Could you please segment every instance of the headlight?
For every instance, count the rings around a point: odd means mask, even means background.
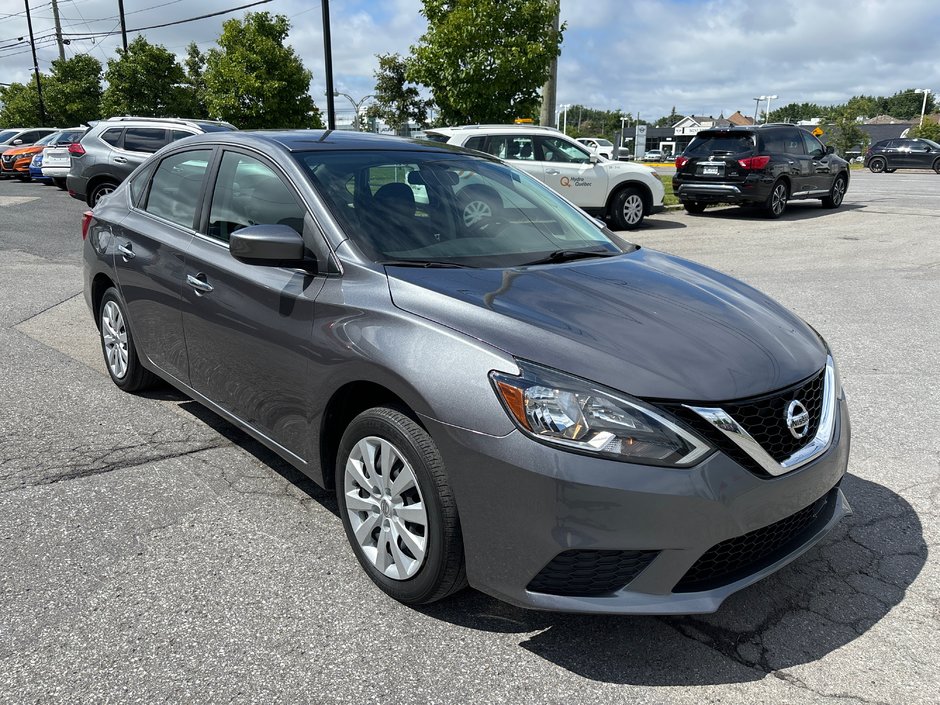
[[[572,450],[628,462],[675,467],[688,467],[700,461],[713,450],[708,444],[666,417],[653,407],[615,391],[605,389],[590,382],[531,363],[516,361],[523,373],[520,377],[493,371],[490,375],[497,393],[510,415],[523,432],[542,442]]]

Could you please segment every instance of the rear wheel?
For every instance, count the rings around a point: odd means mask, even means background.
[[[482,186],[470,186],[460,190],[459,199],[464,225],[468,227],[482,227],[484,223],[500,214],[501,210],[501,199],[498,193],[490,187]]]
[[[765,214],[770,218],[774,219],[778,218],[785,212],[788,198],[788,191],[787,184],[782,180],[775,183],[767,200],[764,206]]]
[[[157,381],[157,377],[141,365],[127,321],[125,309],[116,289],[112,287],[105,292],[99,308],[98,321],[102,350],[107,368],[113,382],[124,391],[129,392],[141,391],[154,385]]]
[[[634,229],[640,225],[644,217],[645,206],[642,194],[637,188],[628,186],[621,189],[614,197],[611,210],[611,217],[617,230]]]
[[[91,190],[88,195],[87,200],[88,205],[93,208],[105,196],[113,192],[117,188],[117,184],[107,181],[96,184]]]
[[[706,204],[699,202],[689,201],[685,201],[683,205],[686,211],[691,214],[698,214],[703,213],[706,207]]]
[[[940,159],[937,159],[933,164],[933,168],[936,173],[940,175]]]
[[[455,501],[447,481],[442,459],[436,445],[424,429],[397,408],[379,407],[364,411],[350,423],[341,441],[336,464],[336,490],[340,513],[348,539],[359,562],[374,583],[391,597],[406,604],[426,604],[442,599],[466,586],[462,538]]]
[[[880,173],[886,170],[886,160],[881,157],[875,157],[870,160],[869,164],[869,168],[871,172],[876,173]]]
[[[836,179],[833,185],[829,195],[821,199],[823,207],[833,209],[839,207],[843,201],[846,188],[846,180],[844,176],[840,174]]]

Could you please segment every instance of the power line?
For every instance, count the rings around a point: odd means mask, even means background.
[[[272,0],[256,0],[258,1],[228,9],[176,21],[143,27],[137,28],[127,29],[127,32],[136,32],[167,27],[182,24],[213,17],[272,2]],[[114,31],[110,32],[67,33],[62,36],[79,36],[83,37],[104,36],[108,36],[118,33]]]

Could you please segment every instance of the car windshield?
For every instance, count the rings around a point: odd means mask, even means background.
[[[636,247],[599,227],[597,223],[530,176],[498,162],[463,155],[424,151],[315,151],[294,154],[298,162],[306,169],[313,183],[352,241],[373,261],[399,264],[480,267],[513,267],[545,260],[549,263],[589,256],[604,256],[631,251]]]
[[[697,135],[685,151],[684,155],[690,157],[709,156],[715,154],[736,154],[753,151],[754,145],[754,139],[751,133],[739,133],[719,132],[717,133],[706,133]]]
[[[52,143],[57,139],[62,132],[54,132],[42,138],[34,143],[34,145],[44,145]]]
[[[919,138],[919,142],[920,141],[927,144],[932,148],[940,149],[940,144],[932,140],[923,138]]]
[[[613,146],[613,143],[608,140],[604,139],[597,139],[596,141],[598,145],[606,147],[611,146]]]

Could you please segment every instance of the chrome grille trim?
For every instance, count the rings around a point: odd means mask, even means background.
[[[815,436],[804,446],[779,463],[733,418],[721,408],[683,405],[710,423],[749,456],[764,470],[770,475],[779,476],[796,469],[814,460],[826,451],[831,445],[835,422],[835,408],[837,393],[835,386],[835,369],[831,356],[827,356],[824,381],[823,400],[818,428]]]

